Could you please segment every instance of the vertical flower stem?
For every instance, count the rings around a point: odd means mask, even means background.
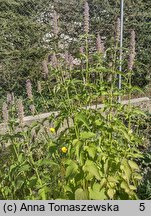
[[[88,35],[86,35],[86,42],[85,40],[86,46],[86,83],[88,83],[89,77],[89,60],[88,47]]]
[[[131,72],[130,70],[128,77],[129,87],[128,100],[129,116],[128,127],[130,131],[131,128],[131,119],[130,115],[131,107]]]

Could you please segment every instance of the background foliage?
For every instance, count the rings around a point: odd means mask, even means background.
[[[22,93],[24,90],[25,79],[30,78],[33,83],[40,77],[41,71],[41,61],[46,58],[51,51],[53,44],[53,40],[50,36],[52,23],[52,14],[55,8],[59,15],[60,38],[63,45],[65,45],[68,40],[69,47],[72,52],[76,52],[76,46],[78,42],[77,38],[83,28],[83,12],[82,14],[84,0],[73,0],[69,1],[65,0],[53,0],[49,1],[45,0],[10,0],[0,0],[1,5],[0,10],[1,15],[0,20],[1,29],[0,38],[1,47],[0,54],[0,94],[1,98],[5,91],[14,91],[17,95]],[[131,29],[135,29],[137,38],[137,62],[135,65],[133,83],[137,84],[143,87],[147,84],[149,80],[151,63],[150,64],[151,50],[151,0],[143,0],[135,1],[125,0],[124,29],[124,47],[128,47],[128,36]],[[115,1],[111,0],[107,1],[92,0],[88,1],[90,8],[91,24],[90,29],[91,33],[96,34],[99,32],[101,36],[105,38],[106,46],[113,41],[115,28],[115,21],[120,15],[120,1]]]

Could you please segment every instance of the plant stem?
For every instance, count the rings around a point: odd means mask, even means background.
[[[41,188],[43,187],[42,181],[39,175],[39,173],[37,167],[36,168],[35,164],[32,154],[31,150],[29,146],[29,144],[27,144],[27,146],[29,153],[31,163],[33,166],[33,168],[37,176],[38,181]],[[42,190],[41,195],[42,200],[46,200],[46,195],[45,190]]]
[[[88,46],[88,35],[86,35],[86,42],[85,40],[86,44],[86,83],[88,83],[89,76],[88,72],[89,74],[89,59]]]
[[[129,87],[128,100],[128,106],[129,112],[129,116],[128,127],[130,131],[131,128],[131,119],[130,115],[131,107],[131,86],[132,88],[131,83],[131,72],[130,70],[128,77],[129,83]]]

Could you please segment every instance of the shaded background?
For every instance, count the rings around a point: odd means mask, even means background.
[[[76,54],[77,50],[77,45],[80,46],[78,39],[79,35],[83,34],[83,10],[84,0],[10,0],[0,0],[0,27],[1,25],[0,40],[0,99],[4,96],[6,91],[13,91],[17,96],[24,94],[25,82],[27,78],[31,79],[32,83],[36,83],[39,78],[41,78],[41,63],[45,58],[46,60],[53,47],[54,41],[50,36],[52,31],[52,15],[55,8],[59,16],[59,34],[60,40],[63,45],[68,44],[70,52]],[[148,86],[150,78],[151,62],[151,0],[125,0],[124,11],[124,47],[128,49],[129,43],[130,30],[133,29],[136,31],[136,49],[137,53],[134,71],[133,84],[138,85],[144,88]],[[106,48],[111,45],[115,34],[115,23],[118,17],[120,17],[120,0],[90,0],[88,1],[90,8],[90,33],[95,35],[99,32],[101,36],[105,38],[105,44]]]

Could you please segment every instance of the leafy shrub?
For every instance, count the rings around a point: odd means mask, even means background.
[[[0,198],[3,199],[138,199],[136,192],[141,180],[140,169],[137,163],[136,159],[144,157],[138,147],[143,144],[143,140],[139,133],[138,125],[140,124],[140,119],[136,117],[146,115],[137,108],[132,107],[130,101],[132,92],[137,89],[131,85],[132,69],[134,64],[135,52],[135,35],[134,30],[131,35],[131,44],[130,48],[128,70],[125,74],[118,71],[118,67],[119,37],[116,37],[116,45],[105,51],[99,35],[97,37],[97,50],[93,53],[90,52],[89,43],[92,37],[89,33],[89,22],[88,3],[85,6],[85,34],[80,37],[80,41],[85,43],[85,50],[81,48],[77,58],[79,64],[74,67],[74,60],[72,56],[68,55],[64,58],[55,52],[52,55],[51,64],[43,62],[45,77],[43,81],[45,90],[50,94],[51,100],[44,99],[41,94],[41,101],[36,104],[36,98],[33,98],[31,82],[27,80],[26,85],[28,98],[26,100],[26,105],[30,106],[33,116],[36,112],[34,107],[41,106],[40,102],[45,106],[51,105],[58,113],[54,113],[51,117],[43,120],[43,122],[35,123],[29,126],[24,125],[24,110],[21,98],[17,101],[17,105],[13,102],[12,104],[4,103],[3,108],[3,116],[5,131],[1,138],[2,149],[1,156],[2,160],[0,164]],[[122,95],[128,95],[129,103],[125,105],[120,104],[116,98]],[[118,90],[117,85],[119,75],[121,75],[123,80],[123,90]],[[110,56],[110,63],[105,59],[105,55]],[[12,108],[9,113],[7,109],[7,105]],[[104,104],[101,108],[99,104],[100,100]],[[53,34],[56,39],[56,48],[57,46],[57,35]],[[18,115],[18,121],[14,118]],[[11,114],[12,118],[7,118]],[[134,118],[135,122],[136,127],[134,127]],[[18,113],[16,111],[17,106]]]

